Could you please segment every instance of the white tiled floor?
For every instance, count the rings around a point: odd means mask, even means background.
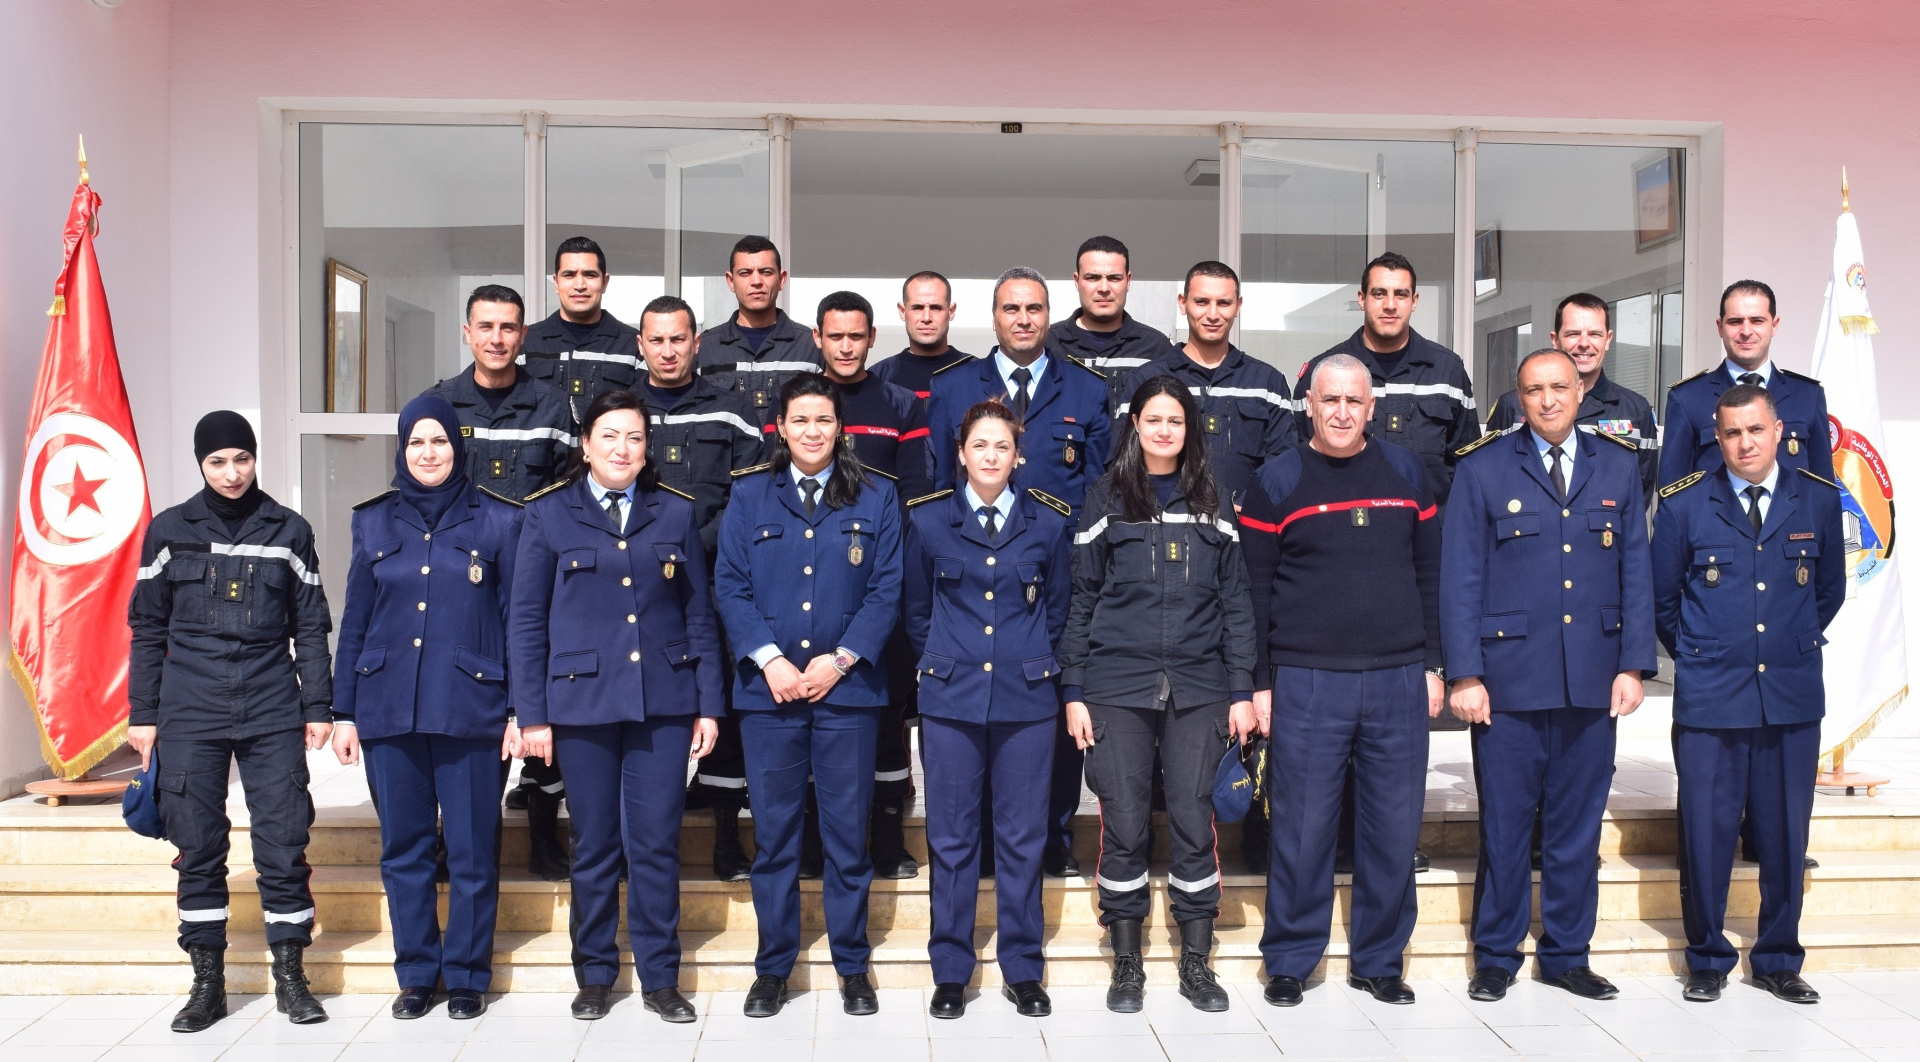
[[[1421,1001],[1409,1007],[1386,1007],[1340,984],[1315,984],[1301,1007],[1280,1010],[1263,1004],[1258,985],[1238,985],[1231,1011],[1213,1016],[1195,1012],[1170,988],[1152,988],[1144,1015],[1106,1013],[1101,988],[1063,988],[1053,993],[1055,1015],[1041,1020],[1021,1019],[995,993],[975,999],[967,1016],[954,1022],[928,1019],[921,990],[884,990],[878,1017],[848,1018],[832,995],[799,993],[780,1017],[755,1022],[740,1015],[741,992],[696,996],[701,1022],[667,1026],[630,998],[618,997],[612,1015],[592,1024],[568,1019],[566,995],[514,994],[501,997],[479,1022],[448,1021],[442,1005],[425,1019],[400,1023],[387,1016],[388,998],[368,995],[328,998],[331,1022],[295,1028],[274,1012],[269,997],[234,997],[235,1014],[204,1034],[180,1037],[166,1028],[181,1000],[164,997],[0,997],[0,1054],[17,1058],[16,1048],[57,1048],[62,1062],[624,1062],[1050,1062],[1255,1062],[1272,1059],[1560,1059],[1585,1062],[1634,1058],[1753,1059],[1783,1062],[1920,1062],[1920,972],[1812,975],[1826,1001],[1816,1006],[1790,1006],[1738,981],[1716,1005],[1685,1004],[1676,977],[1623,979],[1621,1000],[1583,1001],[1533,982],[1520,982],[1501,1004],[1467,1002],[1464,983],[1416,982]]]

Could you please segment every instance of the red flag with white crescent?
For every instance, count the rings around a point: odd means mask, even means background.
[[[148,490],[94,246],[101,201],[82,172],[65,227],[63,269],[56,282],[48,334],[31,405],[19,493],[12,565],[9,667],[32,705],[41,731],[43,756],[62,778],[77,778],[124,742],[127,727],[130,631],[127,608],[139,564],[140,547],[150,516]]]

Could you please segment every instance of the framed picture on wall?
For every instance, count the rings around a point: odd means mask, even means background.
[[[327,261],[325,391],[325,412],[357,413],[366,411],[368,287],[367,276],[329,257]]]
[[[1481,301],[1498,296],[1500,289],[1501,255],[1499,228],[1490,228],[1476,234],[1474,246],[1474,289],[1476,301]]]
[[[1633,185],[1636,239],[1636,252],[1643,252],[1678,239],[1681,233],[1680,181],[1681,164],[1678,150],[1668,149],[1641,160],[1633,166]]]

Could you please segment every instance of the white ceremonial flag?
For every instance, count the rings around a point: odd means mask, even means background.
[[[1896,566],[1892,477],[1881,456],[1885,451],[1872,339],[1877,330],[1868,305],[1861,242],[1855,216],[1844,206],[1838,218],[1832,265],[1811,368],[1826,391],[1835,474],[1841,488],[1846,552],[1846,602],[1827,632],[1824,673],[1827,707],[1821,735],[1821,770],[1831,770],[1837,754],[1841,759],[1899,705],[1907,694],[1907,672],[1899,570]]]

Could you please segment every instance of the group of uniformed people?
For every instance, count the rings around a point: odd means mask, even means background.
[[[1022,1015],[1046,1015],[1041,876],[1080,875],[1071,829],[1083,778],[1101,804],[1097,899],[1113,958],[1109,1008],[1141,1010],[1154,810],[1166,812],[1180,993],[1205,1012],[1229,1006],[1210,964],[1222,877],[1212,798],[1217,767],[1253,749],[1266,796],[1245,823],[1247,870],[1267,877],[1266,1001],[1296,1005],[1331,935],[1336,862],[1352,861],[1349,982],[1388,1003],[1412,1003],[1402,961],[1413,927],[1429,722],[1446,708],[1471,726],[1482,821],[1470,995],[1498,1000],[1522,966],[1535,866],[1541,876],[1540,976],[1583,997],[1616,994],[1586,961],[1596,916],[1598,848],[1618,718],[1638,708],[1661,642],[1673,659],[1690,999],[1715,999],[1738,957],[1721,931],[1736,836],[1762,864],[1756,979],[1782,998],[1809,1003],[1796,929],[1821,713],[1820,644],[1843,598],[1844,548],[1819,384],[1772,365],[1773,292],[1752,280],[1728,288],[1718,315],[1728,360],[1672,388],[1664,449],[1646,401],[1606,379],[1607,305],[1585,293],[1560,303],[1551,346],[1527,355],[1483,435],[1461,359],[1410,328],[1418,298],[1413,264],[1389,252],[1364,268],[1355,336],[1305,365],[1295,386],[1229,341],[1242,302],[1238,275],[1218,261],[1193,266],[1179,296],[1189,338],[1179,346],[1127,315],[1128,249],[1098,236],[1075,255],[1080,310],[1056,323],[1041,274],[1012,268],[993,287],[994,350],[975,358],[949,347],[952,287],[931,271],[902,285],[908,349],[869,370],[875,309],[851,291],[822,299],[810,331],[777,308],[787,277],[777,247],[748,236],[728,256],[737,312],[705,333],[678,297],[653,299],[633,330],[600,308],[609,275],[600,247],[575,237],[555,253],[556,314],[529,329],[518,293],[490,284],[471,293],[463,329],[474,363],[407,404],[399,417],[393,488],[358,505],[336,654],[310,527],[254,483],[255,437],[238,413],[209,413],[194,434],[206,489],[152,521],[134,594],[131,743],[156,765],[163,821],[180,857],[180,936],[195,982],[173,1028],[197,1032],[224,1016],[228,764],[240,765],[280,1009],[296,1022],[326,1020],[301,967],[312,930],[305,750],[330,745],[342,763],[364,762],[378,814],[402,1019],[426,1015],[442,988],[454,1019],[484,1014],[490,982],[503,788],[518,757],[535,875],[570,880],[576,1018],[605,1016],[619,971],[619,888],[645,1007],[672,1022],[698,1017],[678,988],[680,829],[686,807],[711,808],[715,877],[750,881],[760,936],[746,1014],[779,1013],[800,947],[800,878],[817,878],[844,1009],[876,1012],[866,928],[870,880],[918,874],[902,830],[912,791],[908,720],[918,715],[932,884],[933,1017],[965,1013],[980,877],[994,876],[1002,992]],[[751,806],[755,853],[747,857],[737,819]],[[573,843],[556,835],[564,795]]]

